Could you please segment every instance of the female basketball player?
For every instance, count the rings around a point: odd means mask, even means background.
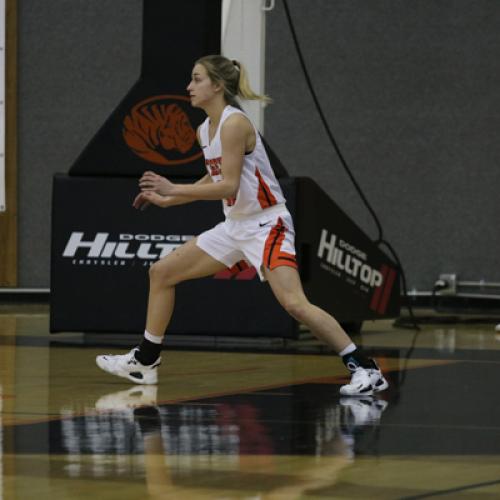
[[[176,285],[182,281],[209,276],[234,265],[243,260],[256,268],[262,281],[267,281],[277,299],[287,312],[338,353],[352,374],[350,383],[341,387],[340,392],[344,395],[369,395],[387,388],[388,384],[374,361],[366,357],[355,345],[334,318],[308,301],[302,289],[295,256],[293,223],[258,132],[243,112],[235,106],[237,97],[244,99],[268,99],[254,93],[250,88],[244,67],[239,62],[217,55],[199,58],[193,69],[190,83],[187,87],[192,105],[205,111],[207,118],[198,129],[197,136],[205,157],[207,175],[193,185],[175,184],[152,172],[146,172],[139,181],[141,191],[133,202],[136,209],[150,203],[164,207],[200,200],[222,200],[226,220],[195,238],[151,266],[149,298],[145,333],[141,344],[125,355],[99,355],[96,360],[101,369],[140,384],[156,384],[163,337],[172,315]]]

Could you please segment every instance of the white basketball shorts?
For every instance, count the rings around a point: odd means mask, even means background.
[[[265,268],[272,270],[280,266],[288,266],[297,268],[294,240],[295,235],[292,218],[285,206],[276,206],[265,210],[258,214],[237,218],[230,217],[213,228],[199,235],[196,242],[197,246],[215,259],[219,261],[236,273],[250,266],[255,267],[261,280],[265,281],[263,270]]]

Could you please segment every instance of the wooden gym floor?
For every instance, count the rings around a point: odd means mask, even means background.
[[[48,335],[48,307],[2,305],[0,309],[0,499],[190,499],[425,499],[429,498],[486,500],[500,498],[500,409],[498,390],[500,367],[500,339],[492,324],[428,324],[417,335],[411,330],[394,328],[389,321],[365,323],[361,337],[354,339],[378,359],[391,385],[389,390],[374,398],[339,398],[338,388],[346,379],[342,361],[309,341],[298,341],[285,350],[209,351],[168,347],[164,350],[159,387],[134,386],[99,371],[94,362],[95,354],[124,350],[88,344],[80,334]]]

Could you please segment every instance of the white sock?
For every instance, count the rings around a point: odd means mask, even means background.
[[[163,342],[163,336],[160,336],[154,335],[145,330],[144,335],[145,339],[146,339],[151,342],[157,344],[162,344]]]
[[[342,357],[353,352],[357,349],[357,346],[353,343],[350,344],[340,352],[339,351],[339,356]]]

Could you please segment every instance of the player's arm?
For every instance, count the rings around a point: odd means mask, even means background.
[[[138,209],[145,209],[150,203],[161,207],[167,207],[189,203],[196,200],[195,198],[184,196],[180,196],[168,195],[168,185],[171,184],[166,178],[149,171],[144,173],[139,182],[141,191],[134,200],[133,206]],[[204,184],[212,182],[210,176],[207,174],[197,181],[194,185]]]
[[[204,183],[187,185],[170,183],[167,189],[169,196],[184,196],[198,200],[216,200],[234,197],[238,192],[245,148],[246,141],[249,133],[254,131],[250,123],[245,117],[239,114],[234,114],[227,119],[224,123],[221,130],[222,156],[221,168],[223,180],[213,183]]]
[[[167,207],[189,203],[196,200],[192,198],[184,196],[169,196],[165,187],[168,181],[163,177],[151,171],[146,171],[139,181],[141,191],[134,200],[133,206],[138,209],[145,209],[150,203],[163,207]],[[194,184],[201,184],[211,182],[211,177],[207,174]],[[199,133],[200,128],[198,127],[196,134],[198,142],[201,146],[201,141]]]

